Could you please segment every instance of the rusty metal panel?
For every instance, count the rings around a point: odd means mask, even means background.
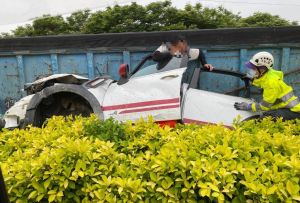
[[[2,56],[4,57],[0,57],[0,113],[3,113],[6,109],[6,105],[8,105],[11,100],[16,100],[22,97],[21,89],[22,89],[19,79],[19,73],[18,69],[17,58],[14,56]]]
[[[288,63],[288,68],[285,73],[285,78],[290,85],[292,85],[296,94],[296,95],[300,97],[300,48],[291,48],[290,51]]]
[[[123,54],[123,52],[115,52],[111,53],[94,53],[94,59],[95,75],[97,76],[106,75],[110,75],[113,79],[118,80],[119,78],[118,72],[119,66],[120,64],[124,63]]]
[[[23,56],[24,74],[25,83],[31,82],[41,77],[50,75],[52,74],[52,70],[51,59],[50,55],[25,55],[27,56]]]
[[[80,75],[86,77],[88,77],[88,68],[87,57],[86,53],[79,53],[75,54],[59,54],[58,57],[58,72],[61,73],[68,73]]]

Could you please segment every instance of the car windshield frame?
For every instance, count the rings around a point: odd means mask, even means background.
[[[167,71],[179,69],[187,66],[187,61],[186,64],[183,57],[178,57],[174,56],[161,68],[159,68],[159,64],[160,62],[155,61],[152,59],[152,55],[149,55],[143,59],[134,70],[131,74],[130,77],[131,78],[136,78],[154,74],[157,73],[165,72]],[[143,66],[150,60],[151,60],[155,62],[155,63],[145,67]],[[146,70],[150,67],[152,69],[148,70]],[[146,73],[144,74],[143,75],[143,70]],[[165,62],[167,61],[162,61],[162,63]]]

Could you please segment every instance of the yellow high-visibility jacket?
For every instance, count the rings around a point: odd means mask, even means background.
[[[251,104],[251,108],[254,112],[263,110],[264,111],[273,110],[283,108],[287,108],[295,112],[300,112],[300,103],[297,96],[294,95],[292,87],[286,84],[283,80],[283,72],[272,69],[270,69],[260,78],[254,80],[252,85],[259,87],[263,89],[263,100],[259,103],[255,103],[255,102]]]

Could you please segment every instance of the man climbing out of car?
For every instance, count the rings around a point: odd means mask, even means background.
[[[252,103],[247,103],[243,102],[239,103],[235,102],[234,106],[237,110],[241,110],[257,112],[262,112],[259,118],[270,116],[276,119],[282,116],[283,120],[300,119],[300,103],[298,97],[294,95],[292,87],[286,84],[283,79],[283,71],[278,71],[273,69],[274,61],[272,54],[265,52],[259,52],[252,57],[246,64],[247,70],[247,76],[252,79],[252,83],[253,85],[263,89],[263,100],[259,103],[254,102]]]
[[[181,35],[174,35],[176,36],[172,36],[165,42],[163,42],[159,48],[153,53],[153,60],[158,62],[161,63],[159,67],[164,67],[163,63],[164,64],[167,64],[170,59],[174,56],[177,57],[181,57],[185,55],[188,55],[189,60],[199,60],[202,66],[210,71],[214,70],[212,65],[207,63],[204,53],[199,49],[190,49],[188,45],[188,43],[185,37]]]

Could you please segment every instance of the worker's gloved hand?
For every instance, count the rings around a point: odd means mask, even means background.
[[[238,110],[243,110],[247,111],[251,110],[251,104],[249,104],[245,102],[242,102],[238,103],[240,102],[235,102],[234,104],[234,108]]]

